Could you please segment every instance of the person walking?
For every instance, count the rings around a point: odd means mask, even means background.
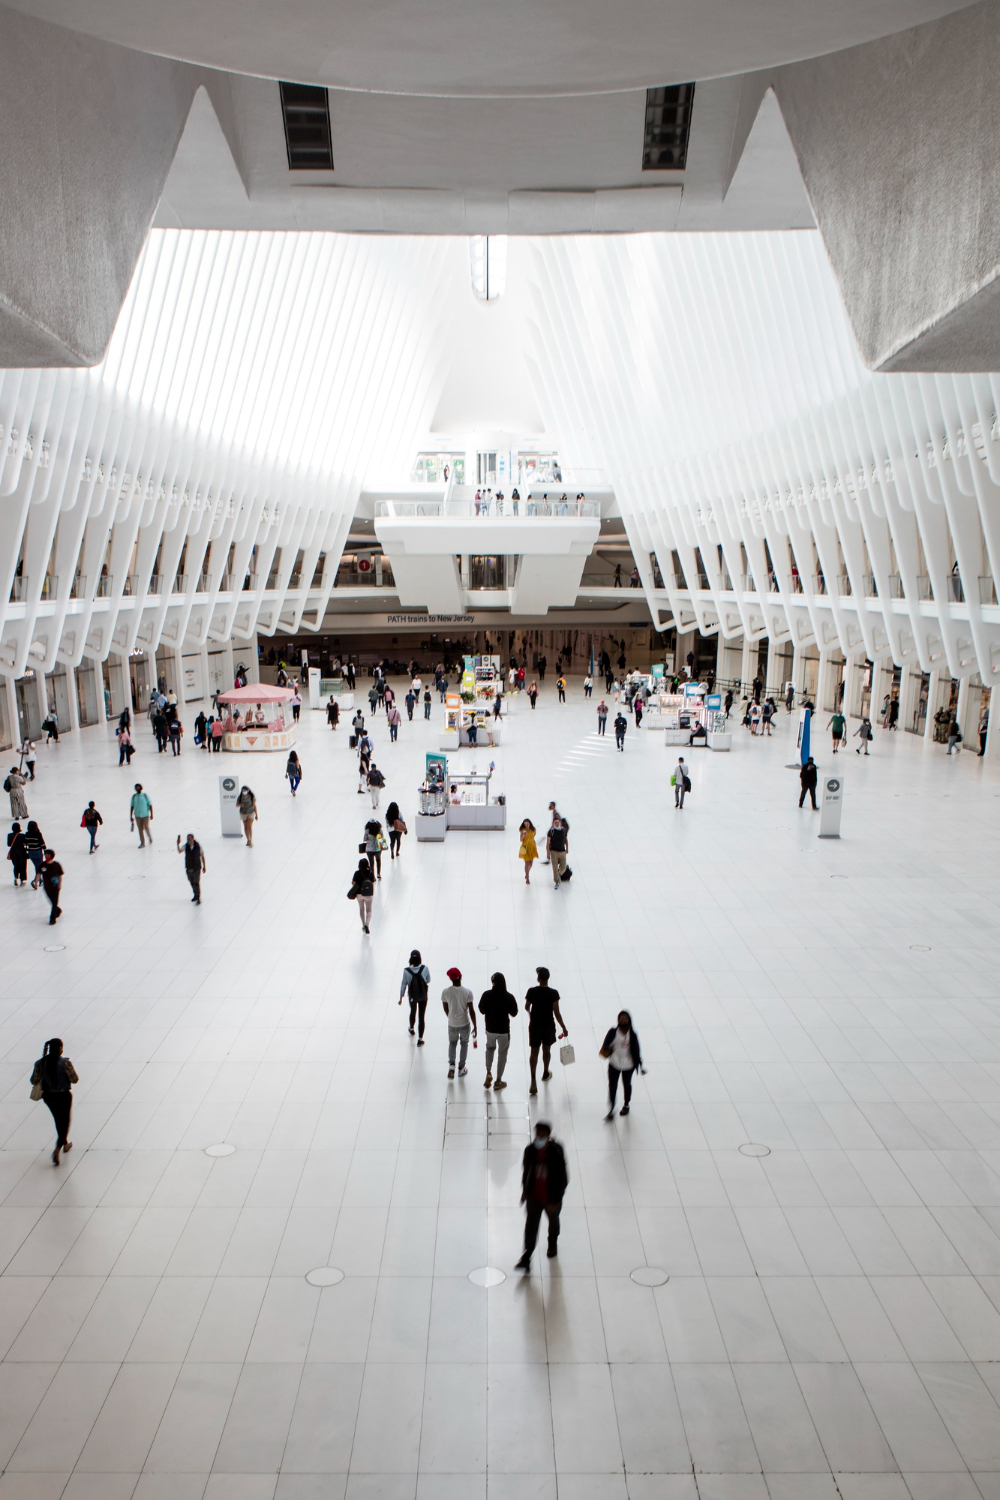
[[[629,1012],[623,1010],[618,1013],[617,1025],[608,1031],[600,1049],[600,1055],[608,1061],[609,1109],[604,1119],[609,1121],[613,1118],[619,1078],[623,1088],[623,1102],[620,1114],[624,1116],[629,1114],[632,1091],[632,1078],[636,1069],[645,1074],[638,1037],[634,1031]]]
[[[333,730],[337,729],[339,721],[340,711],[339,706],[333,695],[331,695],[326,710],[326,715],[329,727]]]
[[[546,839],[546,851],[552,871],[555,889],[559,889],[567,870],[567,850],[568,832],[563,826],[562,820],[557,814],[554,818]]]
[[[396,742],[398,735],[398,730],[401,723],[401,713],[393,700],[387,711],[387,721],[389,729],[390,738],[390,742]]]
[[[243,785],[238,796],[237,805],[242,824],[247,846],[252,848],[253,836],[253,824],[259,817],[255,795],[248,786]]]
[[[870,719],[867,716],[863,718],[860,726],[854,737],[860,738],[864,747],[864,756],[869,756],[869,745],[873,738],[873,731]],[[856,748],[856,754],[862,754],[860,746]],[[950,741],[949,743],[949,754],[950,752]],[[957,738],[961,739],[960,734]]]
[[[543,655],[539,657],[537,665],[539,682],[544,680],[545,673],[547,666],[547,657]]]
[[[832,715],[827,727],[832,730],[832,740],[833,754],[837,754],[840,747],[840,741],[846,737],[846,718],[838,709]]]
[[[299,722],[302,703],[302,698],[297,683],[290,701],[292,710],[293,723]]]
[[[798,805],[801,810],[807,794],[811,800],[812,810],[817,810],[816,790],[818,779],[818,769],[815,764],[814,759],[810,756],[800,770],[800,783],[801,791]]]
[[[210,721],[210,747],[212,753],[220,753],[222,748],[222,740],[224,732],[224,723],[222,717],[213,717]]]
[[[29,813],[24,793],[26,779],[16,767],[11,767],[4,784],[4,790],[9,793],[10,812],[12,819],[27,818]]]
[[[292,748],[287,759],[285,777],[289,780],[292,797],[296,796],[297,790],[302,778],[302,768],[296,751]]]
[[[404,700],[407,712],[408,720],[412,722],[414,709],[417,699],[411,685],[406,694]]]
[[[398,1005],[402,1005],[404,996],[409,997],[409,1035],[414,1036],[416,1026],[417,1046],[424,1046],[425,1016],[431,975],[426,965],[424,965],[419,950],[413,949],[410,954],[409,962],[403,971]]]
[[[28,771],[28,780],[35,781],[36,749],[34,742],[26,736],[21,746],[20,753],[22,768]]]
[[[81,818],[81,827],[85,828],[89,834],[90,840],[89,854],[93,854],[100,846],[96,842],[97,832],[103,821],[94,801],[90,801]]]
[[[424,715],[424,720],[429,720],[431,715],[432,699],[430,690],[429,688],[424,691],[423,697]]]
[[[673,777],[675,793],[675,808],[683,810],[685,794],[690,790],[690,779],[683,757],[679,758]]]
[[[561,1206],[568,1183],[568,1171],[563,1147],[552,1138],[550,1125],[543,1120],[535,1123],[534,1137],[523,1153],[521,1202],[525,1205],[526,1213],[523,1252],[515,1268],[528,1273],[543,1213],[547,1219],[547,1258],[557,1258]]]
[[[381,790],[385,787],[385,777],[373,761],[367,776],[367,784],[373,809],[378,809]]]
[[[202,709],[196,717],[194,728],[195,740],[202,750],[208,750],[209,746],[209,733],[208,729],[209,721],[203,709]]]
[[[616,748],[623,753],[625,737],[628,724],[625,716],[620,709],[614,721],[614,727],[616,744]]]
[[[365,825],[363,842],[364,846],[363,852],[368,862],[374,878],[381,881],[381,857],[385,844],[381,822],[372,817]]]
[[[185,858],[185,872],[193,893],[191,901],[195,904],[201,904],[200,889],[201,875],[207,870],[203,848],[197,841],[193,833],[189,833],[183,845],[179,834],[177,838],[177,849]]]
[[[363,932],[369,934],[374,890],[371,868],[366,858],[361,858],[352,879],[351,887],[348,892],[348,899],[356,900]]]
[[[168,726],[171,751],[174,756],[179,756],[181,752],[181,739],[183,732],[183,728],[179,718],[176,714],[170,718]]]
[[[132,742],[131,734],[127,725],[123,725],[116,731],[119,745],[119,767],[126,763],[130,765],[131,759],[135,748]]]
[[[538,855],[536,839],[536,829],[530,819],[524,818],[519,828],[520,840],[518,856],[524,863],[524,871],[525,883],[530,885],[530,870]]]
[[[989,722],[989,710],[987,707],[983,712],[980,718],[978,726],[978,733],[980,748],[978,752],[979,757],[985,756],[987,743]]]
[[[63,1055],[63,1041],[57,1037],[45,1042],[42,1057],[36,1061],[31,1075],[32,1099],[44,1101],[52,1116],[57,1130],[57,1142],[51,1158],[54,1165],[59,1165],[61,1152],[72,1150],[72,1143],[68,1138],[72,1109],[72,1085],[80,1081],[71,1061]]]
[[[536,710],[535,709],[539,691],[538,683],[533,679],[527,690],[527,693],[532,711]]]
[[[550,1067],[551,1049],[556,1040],[556,1021],[562,1029],[561,1035],[563,1039],[569,1034],[559,1008],[560,993],[549,985],[550,971],[544,967],[537,967],[536,972],[537,984],[527,991],[525,997],[525,1008],[529,1016],[529,1056],[530,1078],[529,1094],[537,1095],[536,1069],[540,1050],[542,1055],[543,1067],[542,1082],[548,1082],[552,1076]]]
[[[165,715],[159,707],[151,720],[154,735],[159,753],[164,753],[166,749],[168,740],[168,723]]]
[[[613,587],[618,588],[622,588],[622,566],[620,562],[615,564],[613,583]]]
[[[402,837],[408,833],[407,826],[401,816],[398,804],[393,800],[387,809],[386,818],[386,827],[388,832],[390,856],[391,860],[401,857],[401,845]]]
[[[138,824],[140,848],[144,847],[147,836],[151,845],[153,841],[149,825],[153,817],[153,806],[148,796],[143,789],[142,784],[136,782],[133,796],[130,802],[130,830],[134,831]]]
[[[566,702],[566,680],[564,676],[560,675],[557,679],[558,702]]]
[[[42,870],[44,865],[45,847],[44,838],[36,822],[32,819],[27,825],[23,837],[24,848],[35,872],[31,885],[33,890],[37,890],[42,878]]]
[[[14,886],[24,886],[27,882],[27,872],[28,856],[24,836],[19,822],[14,821],[10,832],[7,837],[8,859],[12,864],[13,872]]]
[[[606,731],[606,725],[608,714],[608,706],[603,696],[597,707],[598,735],[604,738]]]
[[[734,695],[731,688],[726,691],[724,703],[725,715],[728,721],[734,700]]]
[[[41,726],[46,732],[46,744],[53,740],[58,744],[59,738],[59,730],[57,713],[55,709],[50,709],[46,719]]]
[[[507,990],[504,975],[498,972],[491,975],[491,988],[481,995],[478,1008],[484,1019],[486,1035],[485,1059],[486,1067],[484,1087],[500,1091],[508,1086],[503,1078],[510,1042],[510,1019],[518,1014],[517,1000]],[[497,1062],[495,1080],[492,1070],[495,1053]]]
[[[374,716],[376,712],[378,701],[378,689],[376,684],[373,684],[368,691],[368,699],[370,707],[370,713]]]
[[[585,676],[583,684],[585,697],[588,698],[592,697],[593,687],[593,677],[589,674]]]
[[[641,725],[643,713],[643,699],[641,693],[637,693],[634,701],[633,708],[636,728],[638,729]]]
[[[46,895],[50,902],[50,910],[49,925],[55,925],[62,912],[60,901],[64,872],[63,867],[56,861],[54,851],[46,847],[44,854],[44,862],[41,868],[41,882]]]
[[[451,984],[442,991],[442,1007],[448,1019],[449,1056],[449,1079],[455,1078],[456,1069],[456,1053],[458,1053],[458,1077],[466,1076],[468,1070],[466,1066],[470,1033],[478,1040],[478,1025],[472,992],[461,984],[462,974],[456,966],[446,970]]]

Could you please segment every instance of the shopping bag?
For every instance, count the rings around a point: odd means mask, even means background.
[[[670,785],[675,788],[676,785],[676,774],[672,773],[670,777]]]
[[[560,1048],[559,1054],[561,1063],[565,1065],[572,1064],[575,1060],[575,1052],[572,1044],[566,1043]]]

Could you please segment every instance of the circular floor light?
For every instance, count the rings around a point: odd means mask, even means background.
[[[345,1274],[341,1269],[331,1266],[323,1266],[314,1269],[306,1274],[305,1279],[310,1285],[318,1287],[326,1287],[338,1284],[345,1279]]]
[[[630,1271],[630,1279],[637,1284],[646,1287],[654,1287],[666,1284],[670,1277],[663,1269],[651,1266],[641,1266]]]
[[[475,1285],[487,1289],[502,1284],[506,1279],[506,1273],[499,1268],[491,1266],[487,1266],[474,1269],[468,1275],[468,1279]]]
[[[229,1156],[235,1153],[236,1147],[230,1143],[216,1143],[205,1148],[205,1154],[210,1157],[216,1158]]]
[[[738,1147],[739,1152],[745,1156],[756,1158],[762,1158],[771,1154],[771,1148],[765,1145],[757,1143],[744,1143]]]

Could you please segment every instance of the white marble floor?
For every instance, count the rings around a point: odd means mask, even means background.
[[[574,682],[564,707],[548,686],[535,715],[520,704],[496,762],[510,801],[508,834],[451,835],[445,846],[407,844],[400,865],[386,864],[369,939],[344,897],[365,816],[345,735],[305,712],[300,750],[306,777],[293,803],[279,757],[243,762],[262,804],[255,849],[219,837],[215,777],[233,758],[155,756],[143,726],[133,770],[120,769],[109,729],[88,730],[42,752],[28,804],[67,868],[65,918],[52,933],[43,896],[0,885],[0,1500],[783,1500],[999,1500],[1000,1472],[1000,1056],[997,773],[970,754],[950,759],[903,734],[877,740],[869,762],[848,753],[843,841],[819,843],[814,814],[798,810],[789,725],[724,757],[692,752],[694,794],[675,814],[660,739],[632,729],[619,756]],[[438,989],[455,962],[477,994],[497,967],[520,997],[543,961],[560,991],[578,1059],[528,1104],[523,1019],[515,1020],[508,1088],[487,1134],[480,1050],[467,1080],[447,1082],[444,1017],[431,1003],[428,1046],[415,1050],[396,1002],[401,968],[412,945],[422,949]],[[519,1278],[518,1164],[531,1113],[551,1119],[572,1172],[558,1261]],[[49,1114],[27,1098],[30,1066],[50,1034],[60,1034],[79,1071],[72,1156],[53,1169]],[[629,1118],[606,1125],[598,1039],[623,1003],[632,1010],[649,1066]],[[516,825],[526,812],[541,826],[553,794],[571,821],[572,886],[554,892],[540,867],[529,891],[516,864]],[[410,826],[424,752],[437,744],[437,714],[375,744]],[[192,907],[174,839],[191,828],[205,841],[205,903]],[[156,844],[140,853],[127,829],[128,792],[137,778],[152,792]],[[106,820],[100,853],[88,858],[79,814],[92,795]],[[321,1290],[304,1277],[323,1264],[341,1268],[345,1280]],[[509,1274],[488,1292],[466,1278],[487,1263]],[[655,1289],[629,1279],[646,1265],[670,1275]]]

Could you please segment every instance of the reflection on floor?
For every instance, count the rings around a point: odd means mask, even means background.
[[[279,757],[240,760],[262,809],[253,850],[219,836],[217,777],[232,758],[157,755],[142,721],[133,768],[119,770],[110,729],[90,729],[42,752],[28,805],[67,869],[64,918],[53,932],[41,893],[1,890],[0,1500],[602,1500],[996,1500],[1000,1493],[1000,1147],[997,773],[970,754],[949,758],[902,733],[876,739],[872,759],[845,756],[844,840],[820,844],[813,813],[798,810],[789,718],[770,742],[738,738],[730,756],[691,751],[693,795],[678,814],[666,782],[673,761],[655,734],[630,729],[624,756],[596,735],[596,707],[573,681],[565,707],[548,683],[536,713],[518,703],[494,761],[509,802],[507,834],[451,834],[445,845],[406,843],[400,864],[385,862],[369,939],[344,896],[366,816],[345,734],[304,711],[300,748],[305,780],[293,802]],[[577,1058],[529,1101],[523,1017],[515,1019],[506,1095],[485,1094],[481,1048],[466,1079],[448,1083],[439,990],[454,963],[478,996],[498,968],[519,998],[543,961],[561,994]],[[519,1159],[533,1116],[551,1119],[572,1173],[558,1258],[520,1279]],[[27,1098],[30,1064],[55,1033],[79,1069],[73,1154],[55,1171],[47,1111]],[[606,1124],[598,1040],[623,1004],[632,1010],[649,1066],[628,1118]],[[516,855],[521,816],[544,828],[551,797],[570,820],[571,886],[555,891],[542,865],[526,889]],[[435,719],[403,724],[397,745],[377,723],[376,756],[411,828],[424,755],[439,739]],[[427,1047],[416,1050],[397,1002],[401,968],[416,945],[433,972]],[[204,904],[192,907],[174,840],[191,829],[205,842]],[[155,845],[141,852],[126,823],[135,780],[153,796]],[[99,853],[89,858],[79,815],[91,796],[105,818]],[[312,1286],[306,1273],[330,1265],[345,1273],[336,1285]],[[488,1265],[508,1273],[489,1290],[467,1278]],[[485,769],[491,753],[462,751],[462,767]]]

